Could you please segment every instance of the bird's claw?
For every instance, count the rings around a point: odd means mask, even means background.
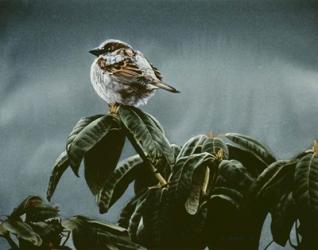
[[[120,105],[116,103],[114,104],[110,104],[109,107],[109,111],[108,112],[112,115],[114,115],[118,114],[119,106]]]

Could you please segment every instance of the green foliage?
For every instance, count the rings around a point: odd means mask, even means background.
[[[92,249],[92,247],[110,249],[141,249],[141,245],[151,249],[203,249],[207,246],[211,249],[241,249],[252,250],[257,249],[263,222],[269,212],[272,218],[271,229],[274,242],[284,246],[288,240],[293,225],[299,220],[301,226],[297,227],[298,249],[317,249],[318,243],[313,232],[318,231],[318,147],[315,143],[313,150],[307,150],[289,160],[277,160],[269,148],[262,143],[248,136],[236,133],[227,133],[223,136],[199,135],[191,138],[182,146],[170,144],[160,123],[151,115],[143,112],[138,108],[120,105],[117,113],[103,116],[99,115],[83,118],[77,123],[67,140],[67,150],[61,154],[55,163],[48,187],[47,198],[51,198],[64,171],[70,166],[76,175],[84,158],[85,179],[89,188],[96,197],[100,212],[105,214],[124,193],[130,184],[134,183],[135,195],[122,210],[117,227],[80,216],[71,218],[63,224],[73,232],[74,245],[78,249]],[[126,137],[138,154],[118,163]],[[22,204],[15,214],[20,214],[23,209]],[[3,226],[0,230],[4,235],[6,231]]]
[[[131,241],[126,229],[104,222],[90,219],[86,217],[82,216],[75,216],[63,221],[63,226],[72,232],[73,236],[73,243],[77,250],[100,249],[118,249],[129,250],[146,249],[141,246]]]
[[[142,167],[143,162],[139,155],[135,155],[120,163],[116,170],[108,177],[103,187],[97,197],[97,203],[100,209],[100,212],[103,213],[107,212],[108,208],[119,199],[126,190],[128,186],[136,177],[138,171],[143,170]]]
[[[271,164],[272,163],[276,160],[273,154],[269,148],[256,140],[248,136],[236,133],[228,133],[224,135],[228,138],[228,139],[232,141],[244,150],[251,152],[253,154],[262,161],[263,161],[267,164]]]
[[[292,193],[290,192],[291,193],[284,194],[281,196],[278,202],[275,207],[271,210],[272,223],[271,224],[271,229],[273,237],[273,240],[280,245],[284,246],[287,242],[293,225],[296,219],[297,213],[297,209]]]
[[[69,162],[68,157],[66,151],[63,151],[59,157],[57,159],[54,165],[53,169],[49,182],[47,192],[47,197],[48,201],[50,201],[56,189],[58,183],[61,177],[65,171],[69,166]]]
[[[317,219],[318,211],[318,155],[315,153],[311,153],[306,155],[302,158],[300,160],[297,164],[295,170],[295,183],[293,192],[293,196],[295,200],[298,205],[298,209],[302,212],[307,212],[311,211],[312,213],[313,219]]]
[[[157,121],[147,114],[142,112],[138,109],[133,107],[124,106],[120,106],[118,115],[122,123],[125,127],[127,131],[127,135],[133,145],[144,160],[148,160],[151,164],[156,165],[160,162],[164,160],[170,164],[173,164],[174,159],[174,155],[169,142],[165,136],[162,128]]]

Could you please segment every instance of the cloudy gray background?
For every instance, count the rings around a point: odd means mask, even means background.
[[[0,1],[0,151],[1,166],[0,193],[0,215],[8,214],[14,206],[28,194],[39,194],[44,196],[52,165],[60,152],[64,149],[65,139],[74,124],[80,117],[105,112],[107,107],[95,94],[89,82],[89,68],[93,58],[87,51],[107,38],[115,38],[124,40],[141,50],[161,71],[166,81],[180,89],[183,94],[175,95],[163,91],[157,94],[144,109],[156,116],[164,126],[171,141],[182,144],[190,136],[212,130],[217,133],[232,131],[251,135],[270,145],[280,158],[289,157],[308,146],[318,134],[317,108],[318,104],[318,3],[306,1],[109,1],[12,1]],[[78,180],[69,170],[63,177],[52,201],[61,205],[64,215],[81,214],[97,217],[98,211],[82,177]],[[114,221],[117,213],[116,208],[105,218]],[[265,244],[271,239],[266,236],[261,243]],[[128,147],[125,151],[126,156],[133,152]],[[273,245],[272,249],[282,249]],[[264,234],[268,235],[268,227]]]

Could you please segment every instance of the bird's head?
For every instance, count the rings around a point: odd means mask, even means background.
[[[132,49],[132,48],[129,44],[119,40],[112,39],[108,39],[102,43],[96,48],[93,49],[89,51],[90,53],[96,56],[98,56],[106,54],[111,53],[119,49],[123,49],[127,48]]]

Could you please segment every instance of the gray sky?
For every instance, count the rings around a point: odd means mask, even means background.
[[[81,117],[105,112],[105,104],[94,92],[89,82],[89,68],[93,58],[87,51],[108,38],[122,39],[141,51],[160,69],[165,81],[177,87],[183,93],[176,95],[162,91],[155,96],[144,109],[157,117],[163,125],[171,141],[181,144],[191,136],[212,130],[217,133],[234,132],[249,134],[268,144],[276,153],[279,158],[287,158],[307,147],[318,134],[317,118],[318,94],[318,3],[305,1],[104,1],[28,1],[0,1],[0,152],[1,168],[0,191],[0,214],[6,214],[27,195],[32,193],[44,196],[52,165],[60,152],[64,149],[66,137],[77,120]],[[97,217],[99,213],[83,179],[76,179],[69,170],[63,177],[52,201],[60,204],[64,215],[81,214]],[[115,220],[118,206],[105,218]],[[128,146],[124,156],[132,153]]]

